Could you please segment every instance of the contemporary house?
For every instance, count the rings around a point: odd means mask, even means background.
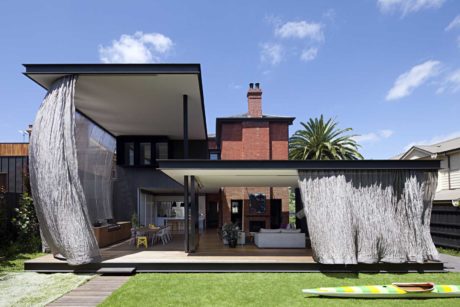
[[[409,150],[394,158],[402,160],[440,160],[441,168],[438,173],[438,180],[437,187],[433,203],[434,205],[431,226],[431,234],[436,245],[460,249],[460,151],[460,138],[454,138],[445,141],[430,145],[418,145],[411,147]]]
[[[357,265],[392,264],[418,269],[427,265],[439,270],[438,256],[429,233],[429,223],[439,163],[434,160],[288,161],[288,129],[294,117],[266,115],[262,111],[262,90],[259,84],[250,84],[247,95],[248,113],[216,119],[216,135],[208,136],[200,64],[27,64],[25,75],[44,88],[47,94],[37,114],[30,143],[30,169],[32,193],[43,236],[53,253],[63,255],[66,260],[60,262],[48,255],[41,259],[26,263],[26,269],[42,271],[95,270],[106,267],[132,266],[141,271],[244,271],[257,270],[300,271],[324,269],[324,265],[347,270]],[[117,240],[129,238],[130,220],[145,226],[153,224],[171,229],[173,239],[167,244],[155,244],[142,251],[130,246],[127,241],[113,245]],[[217,234],[222,225],[232,222],[239,226],[241,239],[239,248],[229,248]],[[304,229],[288,230],[288,188],[296,190],[296,209],[305,213],[298,224]],[[312,248],[306,247],[306,223]]]

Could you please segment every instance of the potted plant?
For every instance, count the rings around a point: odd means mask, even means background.
[[[238,239],[239,229],[237,225],[235,224],[229,223],[231,224],[225,224],[222,229],[222,235],[224,239],[228,242],[229,247],[234,248],[236,247]]]

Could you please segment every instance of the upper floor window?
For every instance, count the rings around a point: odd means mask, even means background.
[[[152,160],[151,143],[142,142],[144,143],[140,143],[140,164],[143,165],[150,165],[152,164]]]
[[[218,151],[210,151],[209,154],[209,159],[212,160],[220,160],[220,152]]]
[[[160,142],[162,143],[156,143],[156,159],[168,159],[168,143],[164,142]]]
[[[124,148],[125,164],[131,166],[135,165],[134,164],[134,142],[128,142],[124,144]]]

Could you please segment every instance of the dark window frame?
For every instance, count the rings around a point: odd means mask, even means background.
[[[220,150],[209,150],[209,160],[221,160],[221,154]],[[216,155],[216,159],[211,158],[213,157],[211,156]]]
[[[156,155],[156,143],[166,143],[168,148],[168,157],[170,157],[170,147],[171,147],[169,138],[164,136],[119,136],[116,138],[117,146],[117,156],[116,165],[129,168],[157,168],[158,166]],[[150,143],[150,152],[151,156],[150,159],[151,163],[147,165],[142,163],[141,159],[142,157],[141,152],[141,143]],[[124,148],[126,143],[134,143],[134,165],[129,165],[126,160]]]

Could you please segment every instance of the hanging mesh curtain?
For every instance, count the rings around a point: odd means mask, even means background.
[[[54,254],[61,253],[70,265],[76,265],[101,261],[99,249],[92,228],[92,222],[102,219],[112,219],[111,198],[111,176],[113,158],[115,147],[115,140],[80,114],[75,114],[74,95],[77,76],[66,76],[56,81],[49,90],[37,114],[32,135],[30,141],[30,179],[33,198],[43,237]]]
[[[299,183],[315,261],[326,264],[349,264],[386,262],[390,263],[421,262],[428,260],[438,260],[438,254],[430,236],[430,223],[432,204],[437,182],[437,171],[401,170],[356,170],[350,171],[299,171]]]

